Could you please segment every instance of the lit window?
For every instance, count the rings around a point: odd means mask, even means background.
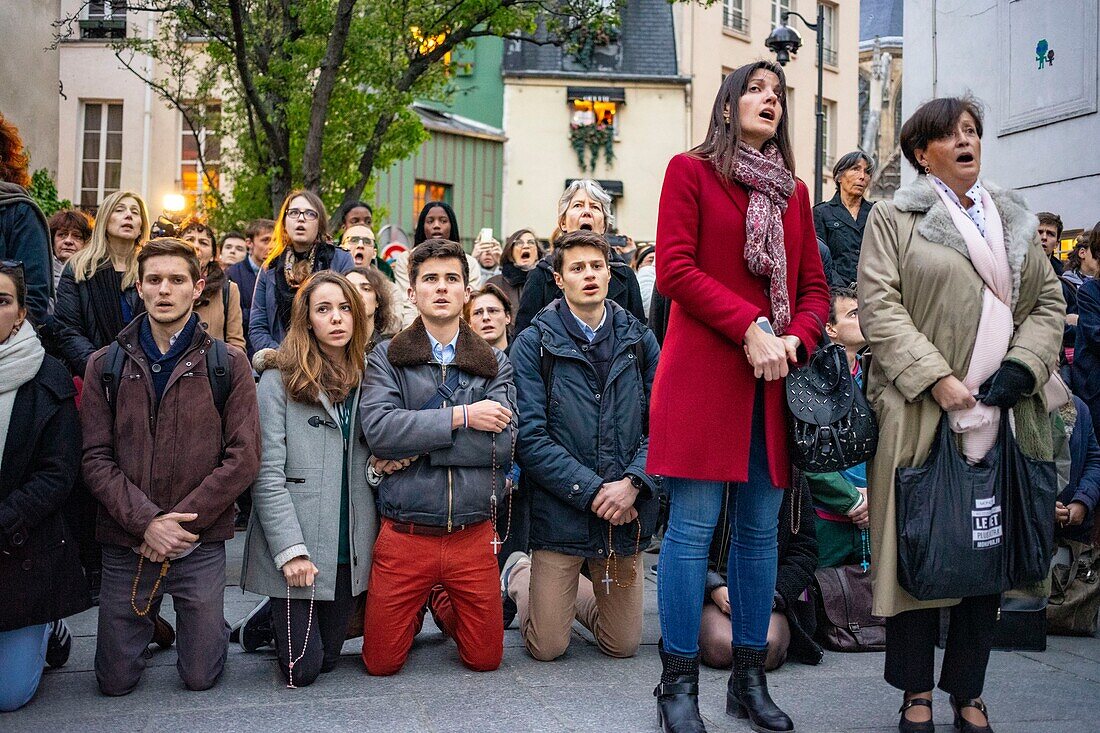
[[[419,215],[425,204],[429,201],[443,201],[449,203],[451,202],[451,185],[442,183],[420,180],[416,180],[414,184],[414,195],[413,210],[415,217]]]
[[[602,126],[611,126],[617,136],[618,103],[613,101],[597,101],[578,99],[572,101],[571,116],[571,126],[576,127],[595,124]]]
[[[220,103],[210,103],[205,105],[197,105],[190,107],[186,118],[181,112],[181,134],[179,178],[181,191],[185,200],[185,211],[212,209],[217,203],[213,194],[219,187],[220,161],[220,137],[218,133],[220,117]],[[197,129],[192,129],[191,124],[195,125]],[[187,116],[191,119],[190,125]]]

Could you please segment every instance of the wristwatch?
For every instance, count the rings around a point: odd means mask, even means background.
[[[629,479],[633,487],[638,491],[641,498],[648,498],[650,495],[650,489],[644,480],[640,477],[632,473],[626,473],[625,478]]]

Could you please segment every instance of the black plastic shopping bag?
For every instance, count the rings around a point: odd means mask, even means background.
[[[1002,447],[1000,457],[1000,473],[1005,500],[1006,574],[1006,589],[1017,588],[1044,580],[1049,572],[1054,550],[1054,510],[1058,491],[1056,465],[1052,462],[1031,458],[1022,453],[1008,424],[1007,410],[1002,420],[999,443]]]
[[[1005,590],[1006,539],[1003,526],[1004,494],[1000,459],[1003,441],[999,442],[981,462],[971,466],[960,453],[945,413],[941,420],[936,441],[928,458],[922,466],[897,469],[895,482],[896,516],[898,543],[898,583],[918,601],[995,594]]]

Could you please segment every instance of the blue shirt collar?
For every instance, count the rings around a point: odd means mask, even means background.
[[[598,331],[603,328],[607,320],[608,309],[605,304],[604,312],[600,322],[594,330],[585,322],[569,309],[570,313],[576,321],[582,332],[586,338],[590,343],[595,340]]]
[[[425,329],[431,346],[433,358],[436,362],[444,365],[448,365],[454,361],[459,331],[457,331],[453,339],[446,345],[442,344],[438,341]]]

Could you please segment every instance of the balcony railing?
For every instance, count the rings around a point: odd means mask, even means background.
[[[124,17],[120,19],[83,19],[79,21],[80,39],[121,39],[126,37],[126,21]]]
[[[824,63],[833,66],[838,66],[838,55],[836,50],[827,46],[823,47],[823,57]]]
[[[748,19],[739,11],[727,8],[723,8],[723,26],[727,29],[742,33],[748,34]]]

